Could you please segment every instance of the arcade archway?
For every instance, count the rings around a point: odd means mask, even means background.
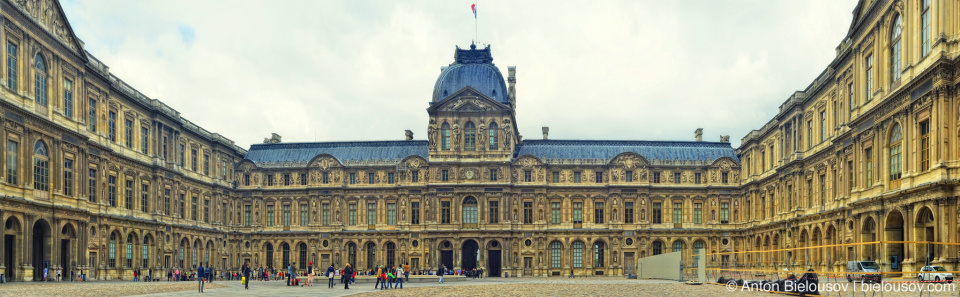
[[[474,240],[471,239],[464,242],[461,249],[461,268],[465,270],[469,270],[477,268],[478,261],[479,257],[479,247],[478,243]]]

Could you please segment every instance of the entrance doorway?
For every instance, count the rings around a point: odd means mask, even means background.
[[[532,257],[524,257],[523,262],[524,263],[523,270],[523,274],[524,276],[528,276],[532,275],[532,270],[533,266],[532,263]]]
[[[50,237],[49,224],[44,220],[39,220],[34,224],[33,231],[33,236],[32,241],[33,245],[32,249],[34,273],[34,281],[39,281],[43,280],[43,268],[49,268]]]
[[[886,241],[904,241],[904,223],[902,215],[899,211],[894,210],[888,215],[884,233]],[[890,263],[890,269],[893,271],[902,271],[901,263],[904,258],[904,243],[891,243],[887,244],[885,254],[888,258],[888,262]]]
[[[486,270],[484,272],[485,275],[491,277],[500,277],[501,273],[502,261],[501,246],[499,242],[494,240],[489,242],[487,248],[487,254],[488,254],[486,258],[487,262]]]
[[[17,270],[14,261],[14,254],[16,253],[15,246],[16,246],[15,242],[16,236],[14,235],[4,235],[4,265],[6,268],[6,273],[5,277],[7,281],[16,280],[16,276],[15,271]]]
[[[451,270],[453,266],[453,251],[441,251],[441,263],[447,270]]]
[[[478,259],[479,255],[479,247],[477,242],[473,240],[468,240],[462,245],[461,258],[461,268],[465,270],[469,270],[477,268]]]

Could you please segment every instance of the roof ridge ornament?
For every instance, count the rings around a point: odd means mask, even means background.
[[[477,49],[475,44],[471,43],[470,49],[462,49],[456,46],[455,57],[455,62],[459,64],[492,64],[493,59],[491,54],[490,45],[486,45],[484,49]]]

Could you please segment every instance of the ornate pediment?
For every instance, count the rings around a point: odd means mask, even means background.
[[[64,45],[79,54],[82,54],[83,45],[75,35],[58,1],[52,0],[13,0],[14,5],[20,9],[41,27],[45,29]]]
[[[467,112],[483,111],[502,110],[508,110],[508,107],[492,99],[473,88],[474,87],[467,86],[433,105],[427,111],[444,111]]]

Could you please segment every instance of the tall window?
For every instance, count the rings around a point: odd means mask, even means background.
[[[125,127],[125,144],[128,148],[132,148],[133,144],[133,132],[134,134],[133,126],[133,122],[128,119],[124,121]]]
[[[388,180],[388,184],[394,184],[395,182],[395,176],[393,172],[391,172],[387,174]]]
[[[144,241],[142,242],[141,249],[141,266],[144,267],[148,267],[149,265],[149,237],[144,237]]]
[[[35,97],[36,103],[40,105],[47,106],[48,104],[47,69],[46,64],[43,58],[39,53],[35,57]]]
[[[7,47],[7,85],[12,91],[17,92],[18,90],[18,48],[15,44],[8,42]]]
[[[349,183],[352,184],[356,184],[356,173],[350,173],[349,176]]]
[[[441,223],[444,224],[449,224],[450,222],[450,202],[448,201],[441,201]]]
[[[581,181],[581,173],[580,171],[576,171],[575,173],[574,171],[574,183],[580,183]]]
[[[681,202],[674,202],[673,205],[673,223],[682,223],[683,221],[682,217],[683,203]]]
[[[411,215],[410,213],[411,219],[411,224],[420,224],[420,202],[411,202]]]
[[[654,172],[653,175],[653,183],[660,183],[660,172]]]
[[[901,151],[902,147],[901,136],[901,129],[899,124],[895,124],[890,134],[890,157],[889,162],[890,174],[891,188],[899,187],[899,180],[901,176]]]
[[[198,153],[196,149],[192,149],[191,152],[191,165],[192,171],[197,172],[198,172]]]
[[[349,219],[349,225],[354,226],[357,224],[357,208],[358,208],[357,204],[354,203],[349,205],[349,216],[348,221]]]
[[[387,224],[390,225],[395,225],[396,223],[396,204],[394,203],[391,203],[387,204]]]
[[[499,223],[499,201],[489,201],[489,205],[488,222],[492,224],[496,224]]]
[[[249,227],[250,225],[251,227],[251,205],[244,205],[244,225]]]
[[[873,94],[873,58],[872,54],[867,56],[865,61],[866,75],[865,94],[866,92],[865,101],[871,101]]]
[[[115,207],[117,206],[117,178],[115,175],[112,175],[108,176],[108,202],[110,206]]]
[[[37,141],[35,145],[34,156],[34,188],[41,191],[49,191],[49,160],[47,146],[41,141]]]
[[[900,72],[901,56],[901,29],[902,29],[900,16],[899,15],[894,18],[890,39],[891,40],[890,51],[891,56],[890,59],[890,82],[895,83],[899,81],[901,70]]]
[[[199,207],[198,204],[199,197],[195,194],[192,197],[191,219],[195,221],[198,220]]]
[[[594,245],[594,267],[596,268],[600,268],[605,266],[604,256],[605,248],[605,243],[601,241],[597,241]]]
[[[807,141],[807,145],[808,149],[812,147],[813,145],[812,141],[813,137],[813,125],[812,120],[808,120],[807,125],[807,137],[808,135]]]
[[[186,210],[185,205],[186,200],[185,195],[184,193],[180,193],[179,196],[179,210],[180,218],[185,219],[186,217]]]
[[[283,206],[282,204],[283,212],[283,226],[288,227],[291,225],[292,215],[291,210],[292,212],[292,206],[289,204],[284,204]]]
[[[88,176],[88,198],[89,202],[96,203],[97,201],[97,169],[89,169]]]
[[[64,195],[69,196],[73,196],[73,160],[68,159],[64,159],[63,170],[63,191]]]
[[[88,129],[92,132],[96,132],[97,118],[96,99],[88,99],[88,112],[87,121]]]
[[[185,167],[185,156],[186,152],[185,148],[185,144],[180,144],[179,157],[179,164],[181,167]]]
[[[374,184],[375,182],[375,173],[371,173],[373,172],[369,173],[368,174],[368,184]]]
[[[308,214],[309,213],[308,204],[302,202],[299,206],[300,215],[299,222],[300,226],[305,226],[309,223],[309,219]]]
[[[465,150],[470,151],[476,150],[476,129],[474,123],[469,121],[465,124],[464,137],[464,146]]]
[[[920,123],[919,127],[920,139],[920,171],[925,171],[930,168],[929,155],[929,120],[925,120]]]
[[[721,204],[721,211],[720,216],[721,224],[725,224],[729,222],[729,204],[728,202],[724,202],[722,203]]]
[[[562,246],[560,242],[558,241],[554,241],[552,242],[551,243],[551,268],[560,268],[561,264],[561,254]]]
[[[556,171],[552,172],[552,182],[555,183],[559,183],[560,181],[560,173]]]
[[[675,240],[673,244],[673,252],[682,252],[683,248],[683,242],[679,240]]]
[[[329,203],[325,203],[323,204],[322,205],[322,225],[326,226],[330,224],[330,205]]]
[[[700,184],[701,182],[701,173],[698,172],[694,174],[695,185],[696,184]]]
[[[625,182],[633,182],[633,172],[632,170],[629,170],[625,171]]]
[[[525,170],[524,173],[524,182],[531,182],[532,180],[532,171],[530,170]]]
[[[929,7],[930,5],[929,0],[921,0],[921,57],[926,56],[930,51],[930,46],[929,42],[930,38],[930,14]]]
[[[6,150],[6,182],[10,184],[17,185],[18,183],[18,143],[12,140],[8,140]]]
[[[531,202],[523,202],[523,220],[524,224],[532,224],[533,218],[533,203]]]
[[[441,149],[444,150],[450,150],[451,146],[451,141],[450,139],[451,135],[450,128],[449,124],[445,123],[441,125]]]
[[[694,223],[697,224],[701,224],[702,222],[702,212],[703,204],[701,203],[695,203],[694,208]]]
[[[595,202],[594,213],[595,220],[594,221],[595,224],[600,224],[604,223],[604,203],[602,202]]]
[[[112,142],[116,142],[116,125],[117,115],[115,111],[110,111],[108,115],[108,127],[109,137]]]
[[[275,206],[273,205],[267,205],[266,217],[267,219],[266,226],[270,227],[274,226],[275,220]]]
[[[663,250],[663,245],[661,241],[654,241],[652,245],[652,255],[658,255],[662,254]]]
[[[820,140],[821,142],[825,140],[826,132],[826,120],[825,111],[821,111],[820,114]]]
[[[852,81],[851,83],[848,83],[847,90],[848,99],[849,103],[848,109],[852,114],[852,110],[855,105],[854,93],[854,89]]]
[[[209,159],[210,159],[208,154],[204,154],[203,157],[203,165],[204,169],[203,171],[204,175],[209,175],[210,169],[210,164]]]
[[[109,257],[108,267],[116,267],[116,248],[117,238],[116,233],[112,233],[109,240]]]
[[[634,203],[632,202],[624,202],[624,223],[625,223],[629,224],[634,223],[634,208],[633,210]]]
[[[583,247],[583,243],[581,241],[577,241],[572,244],[573,256],[573,267],[576,268],[582,268]]]
[[[576,224],[581,224],[583,220],[583,203],[581,202],[574,202],[573,205],[573,223]]]
[[[376,215],[377,215],[376,207],[376,203],[368,203],[367,212],[367,224],[369,225],[373,225],[377,224],[377,219]]]
[[[551,223],[554,224],[559,224],[561,220],[561,207],[562,203],[560,202],[551,202]]]
[[[498,150],[498,125],[495,123],[491,123],[489,127],[489,133],[488,137],[489,141],[489,150]]]
[[[704,247],[704,242],[700,240],[696,240],[698,241],[695,241],[693,246],[694,260],[694,266],[695,268],[698,264],[699,256],[699,251],[703,249]]]
[[[141,211],[144,212],[149,212],[149,185],[147,184],[142,184],[141,187]]]
[[[72,118],[73,114],[73,92],[72,81],[65,79],[63,89],[64,87],[63,101],[64,99],[64,115],[68,118]]]
[[[134,247],[133,242],[133,236],[129,235],[128,235],[127,239],[126,252],[126,263],[125,267],[129,268],[133,266],[133,251]]]
[[[674,182],[675,184],[679,184],[681,179],[681,175],[680,172],[674,172]]]
[[[824,174],[819,176],[820,188],[820,194],[819,192],[820,199],[820,203],[821,207],[825,206],[826,196],[825,188],[825,183],[826,179]]]
[[[443,181],[445,182],[449,180],[449,171],[446,169],[442,169],[441,172],[441,181]]]
[[[866,148],[865,151],[866,168],[865,172],[866,178],[865,183],[868,188],[872,186],[873,178],[873,174],[872,176],[873,171],[872,152],[872,148]]]
[[[148,153],[149,138],[149,132],[148,128],[142,126],[141,131],[141,151],[144,155]]]
[[[660,202],[654,202],[653,204],[652,219],[652,223],[654,224],[658,224],[662,223],[662,203]]]
[[[498,173],[497,169],[490,169],[489,171],[490,177],[490,181],[494,182],[497,181],[498,177]]]
[[[414,183],[418,183],[419,181],[419,170],[411,170],[411,182]]]
[[[171,214],[170,209],[170,200],[171,190],[169,189],[164,189],[164,207],[163,205],[164,210],[164,214],[169,215]]]
[[[603,183],[603,172],[595,172],[595,182],[598,183]]]
[[[462,211],[462,220],[463,224],[477,224],[478,221],[477,216],[478,216],[477,201],[474,197],[469,196],[464,199]]]

